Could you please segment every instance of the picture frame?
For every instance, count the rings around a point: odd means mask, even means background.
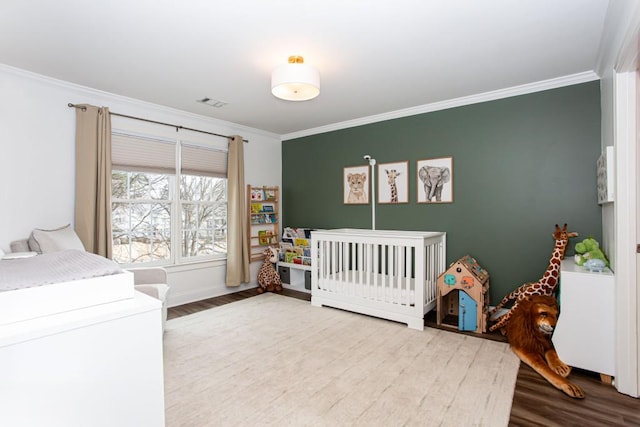
[[[430,158],[417,161],[416,175],[417,185],[417,203],[453,203],[453,157],[441,157],[439,158]]]
[[[354,166],[352,167],[344,167],[343,174],[343,194],[344,204],[368,204],[369,202],[370,185],[369,166]]]
[[[614,202],[614,188],[612,176],[613,176],[614,162],[614,146],[607,146],[604,151],[598,159],[596,164],[597,176],[597,201],[599,205]]]
[[[382,163],[378,165],[377,187],[379,204],[398,204],[409,203],[408,188],[408,161],[398,161],[400,162]]]

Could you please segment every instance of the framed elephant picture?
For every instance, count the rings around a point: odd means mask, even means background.
[[[344,167],[343,178],[343,195],[345,204],[369,204],[369,166],[357,166],[355,167]]]
[[[383,204],[393,204],[408,203],[408,161],[401,161],[403,162],[383,163],[378,165],[378,174],[377,178],[378,192],[378,203]]]
[[[442,158],[435,158],[420,160],[417,161],[417,203],[453,203],[453,157],[444,157]]]

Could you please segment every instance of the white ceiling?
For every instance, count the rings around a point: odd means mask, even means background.
[[[72,0],[1,0],[0,5],[0,63],[93,88],[228,121],[282,135],[389,112],[595,70],[608,0],[271,0],[113,0],[102,1]],[[305,62],[318,68],[321,75],[321,96],[307,102],[289,102],[276,99],[270,92],[270,72],[293,54],[304,56]],[[205,96],[229,102],[220,110],[195,102]]]

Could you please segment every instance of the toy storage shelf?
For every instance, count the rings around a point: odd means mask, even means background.
[[[280,261],[278,264],[280,266],[285,266],[291,268],[309,271],[311,271],[311,266],[309,265],[305,265],[293,263],[289,263]]]
[[[615,338],[614,317],[615,297],[614,274],[608,269],[602,272],[589,272],[586,268],[576,265],[573,259],[566,259],[562,261],[560,277],[560,313],[553,337],[553,342],[560,359],[569,365],[601,374],[602,381],[610,384],[611,376],[615,376]]]
[[[307,293],[311,293],[311,290],[307,288],[306,284],[310,281],[311,266],[307,265],[278,261],[278,271],[282,280],[283,287]]]
[[[264,261],[263,251],[270,245],[277,245],[279,241],[279,186],[257,186],[247,185],[247,233],[250,240],[249,248],[250,262]]]

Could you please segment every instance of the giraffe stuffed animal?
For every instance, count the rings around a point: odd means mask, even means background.
[[[549,264],[543,276],[536,282],[526,283],[521,286],[504,297],[500,303],[489,313],[491,318],[501,308],[510,301],[514,300],[514,304],[510,311],[498,318],[497,322],[489,328],[491,332],[500,329],[504,334],[504,330],[511,316],[513,311],[522,299],[530,296],[537,295],[552,296],[559,282],[559,275],[561,262],[564,258],[566,247],[570,238],[578,236],[577,232],[568,232],[566,223],[562,229],[556,224],[555,231],[552,235],[555,241],[554,249],[551,256]]]
[[[278,261],[278,253],[276,249],[269,246],[263,253],[265,257],[264,261],[258,273],[257,281],[258,285],[257,291],[260,293],[267,291],[271,292],[276,291],[282,291],[282,282],[280,277],[273,264]]]

